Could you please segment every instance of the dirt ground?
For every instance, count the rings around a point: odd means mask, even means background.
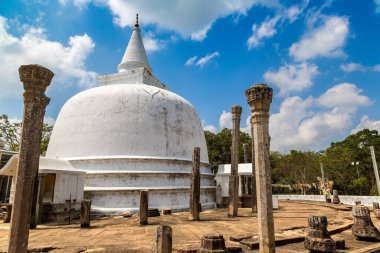
[[[201,212],[201,221],[188,221],[188,212],[176,213],[149,218],[149,225],[143,226],[138,225],[138,217],[125,218],[121,216],[108,217],[92,220],[90,229],[81,229],[78,223],[67,225],[49,224],[39,225],[37,229],[31,231],[29,239],[29,250],[35,252],[154,252],[157,226],[161,224],[171,225],[173,232],[173,251],[198,248],[203,235],[209,233],[218,233],[223,234],[227,245],[239,246],[239,243],[230,241],[230,236],[257,236],[257,219],[256,214],[252,214],[249,208],[240,208],[238,218],[228,218],[226,209],[214,209]],[[285,238],[291,236],[304,235],[307,224],[307,218],[310,214],[327,216],[329,223],[329,230],[352,223],[351,211],[344,211],[331,208],[320,202],[302,201],[280,201],[280,210],[274,211],[276,238]],[[346,249],[339,252],[353,252],[358,249],[379,244],[380,242],[365,242],[357,241],[351,234],[351,230],[349,229],[337,235],[346,239]],[[5,251],[7,247],[9,224],[0,223],[0,252]],[[301,242],[275,248],[277,252],[306,252]],[[380,227],[380,220],[372,216],[375,226]],[[243,246],[243,252],[259,252],[256,250],[250,250]]]

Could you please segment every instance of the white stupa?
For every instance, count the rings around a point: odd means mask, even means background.
[[[92,200],[92,210],[103,212],[120,212],[139,208],[139,190],[149,189],[149,207],[180,209],[189,208],[189,189],[190,185],[192,149],[196,146],[201,149],[201,202],[204,208],[215,206],[215,195],[214,176],[211,172],[203,129],[196,111],[188,101],[173,92],[168,91],[167,87],[152,75],[153,71],[148,62],[141,36],[137,18],[126,52],[118,68],[118,73],[98,77],[99,87],[86,90],[72,97],[63,107],[56,121],[46,155],[47,158],[69,161],[75,169],[87,172],[85,183],[85,197]]]

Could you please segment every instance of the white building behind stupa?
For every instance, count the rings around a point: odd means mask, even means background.
[[[189,208],[189,194],[193,147],[201,147],[201,203],[205,208],[215,206],[215,190],[214,179],[208,159],[207,148],[203,129],[197,113],[190,103],[175,93],[168,91],[167,87],[152,75],[153,71],[149,64],[143,44],[137,19],[126,51],[118,68],[118,73],[98,77],[100,86],[79,93],[66,102],[57,118],[45,158],[69,161],[75,170],[86,171],[84,191],[85,197],[92,200],[92,209],[101,212],[120,212],[139,208],[139,190],[149,189],[149,207],[180,209]]]

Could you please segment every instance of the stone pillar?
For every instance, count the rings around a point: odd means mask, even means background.
[[[307,230],[307,235],[305,236],[304,245],[305,248],[311,251],[322,252],[335,252],[335,244],[328,232],[327,229],[328,224],[326,216],[318,216],[310,215],[308,218],[308,224],[309,226]]]
[[[340,200],[338,195],[338,191],[337,190],[333,190],[333,204],[340,204]]]
[[[273,89],[264,84],[257,84],[245,91],[246,98],[251,110],[251,123],[253,127],[254,144],[255,156],[254,155],[256,174],[256,183],[258,215],[258,227],[260,248],[259,253],[269,252],[275,252],[274,220],[273,219],[272,188],[271,169],[269,159],[269,133],[269,111],[272,100]]]
[[[37,213],[38,191],[39,181],[38,174],[37,174],[34,181],[33,191],[32,200],[31,212],[30,225],[30,229],[35,229],[37,226]]]
[[[231,164],[231,174],[229,178],[229,199],[228,212],[228,216],[232,217],[236,217],[238,214],[238,206],[239,198],[238,194],[239,188],[238,168],[239,158],[239,148],[240,126],[240,122],[242,110],[241,106],[235,104],[232,108],[232,141]]]
[[[251,183],[250,188],[251,199],[252,213],[256,213],[257,211],[257,202],[256,183],[256,175],[255,162],[254,157],[255,159],[254,139],[254,136],[252,120],[251,118],[251,130],[252,148],[252,160],[252,175],[250,183]]]
[[[172,251],[172,229],[170,226],[166,225],[160,225],[157,229],[156,248],[156,253],[171,253]]]
[[[140,222],[139,220],[140,225],[147,225],[148,223],[148,190],[141,190],[140,193],[140,203],[139,218]]]
[[[200,148],[198,147],[194,147],[193,149],[192,164],[192,170],[190,186],[190,195],[189,216],[189,220],[199,220],[200,204]]]
[[[36,195],[38,196],[37,203],[37,207],[36,211],[37,215],[37,224],[41,224],[43,215],[43,200],[45,189],[45,183],[46,175],[43,175],[39,176],[38,194]]]
[[[356,237],[360,239],[371,239],[375,238],[380,237],[380,234],[378,230],[373,224],[370,216],[370,212],[368,207],[362,206],[354,206],[352,209],[352,213],[354,217],[354,223],[352,227],[352,234]]]
[[[90,228],[90,222],[91,204],[91,200],[83,200],[81,203],[81,212],[80,216],[81,228]]]
[[[355,201],[355,205],[361,205],[361,201]]]
[[[12,208],[12,204],[8,203],[5,205],[6,209],[6,216],[4,222],[5,223],[10,223],[11,219]]]
[[[373,210],[380,209],[379,204],[378,202],[373,202]]]
[[[203,236],[201,244],[200,253],[226,253],[228,252],[225,245],[225,241],[223,235],[219,234],[207,234]]]
[[[249,145],[246,143],[243,144],[244,156],[244,163],[250,163],[249,150]]]
[[[19,68],[20,81],[22,81],[25,89],[24,96],[24,107],[21,140],[17,173],[16,176],[16,185],[13,206],[11,224],[9,234],[9,240],[8,253],[23,253],[27,251],[29,232],[29,227],[33,193],[35,180],[38,173],[40,151],[41,133],[45,109],[50,100],[44,93],[46,89],[49,85],[54,74],[49,70],[39,65],[24,65]]]

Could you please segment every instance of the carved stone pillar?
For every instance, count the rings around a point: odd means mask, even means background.
[[[340,204],[340,200],[338,195],[338,191],[337,190],[333,190],[333,204]]]
[[[219,234],[207,234],[203,236],[201,244],[200,253],[226,253],[228,252],[225,245],[225,241],[223,235]]]
[[[352,213],[354,217],[354,223],[352,227],[352,234],[358,238],[361,239],[367,239],[376,238],[380,237],[380,234],[378,230],[373,224],[370,216],[370,212],[368,207],[362,206],[354,206],[352,209]]]
[[[244,163],[250,163],[249,150],[249,145],[246,143],[243,144],[244,156]]]
[[[81,202],[81,206],[80,223],[81,223],[80,227],[83,228],[90,228],[90,221],[91,215],[90,217],[91,209],[91,200],[84,200]]]
[[[272,186],[271,171],[269,159],[269,111],[272,100],[273,89],[264,84],[257,84],[245,91],[246,98],[251,110],[251,123],[253,127],[254,145],[253,144],[255,156],[256,183],[258,215],[258,227],[260,248],[258,252],[262,253],[266,252],[270,253],[275,252],[274,222],[273,217],[272,190]]]
[[[23,253],[27,251],[29,232],[29,227],[33,193],[34,189],[34,185],[38,171],[40,151],[41,135],[43,120],[45,113],[45,109],[51,99],[44,95],[46,88],[49,86],[54,73],[44,67],[39,65],[22,65],[19,69],[20,80],[24,83],[24,108],[22,126],[22,131],[20,148],[18,166],[16,177],[16,185],[14,198],[10,231],[9,232],[9,240],[8,253]]]
[[[255,159],[254,138],[254,136],[252,118],[251,119],[251,130],[252,148],[252,171],[252,176],[250,182],[250,189],[251,199],[252,213],[256,213],[257,211],[257,202],[256,183],[256,178]]]
[[[190,186],[190,193],[189,220],[199,220],[200,204],[200,148],[198,147],[194,147],[193,149],[192,166],[192,170]]]
[[[171,253],[172,251],[172,229],[170,226],[166,225],[160,225],[157,229],[156,248],[156,253]]]
[[[228,216],[232,217],[236,217],[238,214],[238,206],[239,198],[238,194],[239,188],[238,168],[239,158],[239,148],[240,126],[240,122],[242,110],[241,106],[237,105],[232,107],[232,135],[231,170],[231,174],[229,180],[229,199],[228,212]]]
[[[304,247],[309,250],[319,252],[335,252],[335,244],[328,232],[327,229],[328,224],[326,216],[316,216],[310,215],[308,218],[308,224],[309,226],[307,230],[307,234],[304,241]]]

